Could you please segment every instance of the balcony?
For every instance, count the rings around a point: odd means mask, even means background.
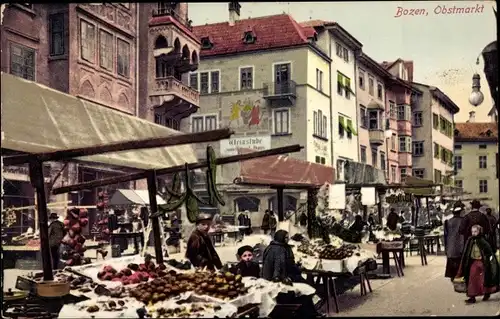
[[[399,153],[398,154],[398,158],[399,166],[402,167],[411,167],[412,165],[412,154],[407,152],[401,152]]]
[[[292,80],[280,83],[265,83],[263,86],[263,98],[269,101],[284,101],[289,103],[289,105],[293,105],[295,103],[296,95],[296,83]]]
[[[187,58],[183,57],[183,58],[177,60],[177,61],[175,64],[175,68],[181,73],[192,72],[197,70],[198,68],[198,63],[193,61],[192,63],[189,58]]]
[[[402,120],[398,120],[397,124],[398,128],[398,134],[401,135],[408,136],[412,136],[412,123],[409,121]]]
[[[185,85],[174,77],[172,76],[161,78],[157,78],[155,81],[155,87],[150,92],[150,101],[154,108],[163,108],[165,114],[172,114],[181,118],[188,116],[197,110],[199,103],[199,92]]]
[[[187,20],[183,18],[176,12],[175,8],[162,6],[160,4],[157,9],[152,11],[152,16],[153,18],[157,17],[161,17],[168,16],[172,17],[189,29],[191,31],[193,31],[192,22],[191,20]]]
[[[370,131],[369,129],[369,134],[370,144],[378,146],[383,145],[385,141],[385,135],[383,130],[379,129],[371,129]]]

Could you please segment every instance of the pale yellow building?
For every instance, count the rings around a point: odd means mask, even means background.
[[[284,14],[239,20],[239,7],[231,4],[228,22],[195,26],[193,31],[201,41],[200,63],[197,71],[189,73],[188,86],[200,92],[200,109],[180,124],[183,132],[197,132],[229,127],[236,133],[230,139],[211,143],[218,156],[236,155],[237,146],[261,150],[297,144],[305,146],[302,151],[288,155],[293,158],[322,166],[331,166],[333,161],[331,146],[330,57],[316,45],[317,35],[313,27],[301,27],[290,15]],[[276,191],[271,189],[250,187],[235,187],[233,182],[241,172],[238,164],[221,166],[217,183],[226,200],[226,206],[221,208],[223,214],[248,210],[256,213],[251,215],[253,225],[259,226],[262,218],[260,214],[266,209],[277,210]],[[285,191],[285,211],[297,209],[301,200],[299,190]],[[205,144],[197,147],[200,159],[205,157]],[[299,172],[307,178],[314,173]]]
[[[497,126],[497,122],[474,122],[474,112],[471,112],[471,116],[468,122],[464,123],[456,123],[455,129],[454,160],[456,172],[455,181],[455,185],[462,188],[466,193],[471,193],[471,197],[479,198],[486,197],[492,199],[482,202],[493,208],[497,209],[499,204],[498,191],[498,185],[496,161],[498,134]]]

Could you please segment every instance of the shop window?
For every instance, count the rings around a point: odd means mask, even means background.
[[[259,211],[260,201],[258,198],[249,196],[245,196],[243,197],[239,197],[234,200],[235,208],[235,210],[239,212],[248,210],[250,212],[255,212]]]

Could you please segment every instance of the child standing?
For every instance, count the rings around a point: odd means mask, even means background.
[[[478,225],[471,226],[471,237],[467,240],[458,272],[457,277],[463,277],[467,287],[467,297],[466,304],[475,304],[477,296],[484,296],[483,301],[489,300],[491,294],[497,292],[500,285],[499,265],[494,253],[489,243],[484,237],[482,227]]]
[[[260,268],[259,264],[253,261],[253,248],[247,245],[246,246],[240,247],[237,252],[237,255],[239,263],[234,266],[229,270],[236,275],[238,274],[244,277],[255,277],[260,278]]]

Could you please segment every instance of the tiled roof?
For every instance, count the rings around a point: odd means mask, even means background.
[[[299,24],[303,27],[323,27],[327,25],[331,25],[336,23],[332,21],[318,20],[310,20],[308,21],[300,22]]]
[[[313,37],[316,32],[312,27],[302,27],[288,14],[276,15],[239,20],[232,26],[227,22],[195,26],[194,31],[195,35],[200,39],[208,36],[213,46],[211,49],[201,50],[201,56],[203,57],[240,52],[246,52],[258,50],[278,48],[307,44],[309,43],[308,38]],[[244,33],[251,30],[256,38],[254,43],[248,44],[243,42]]]
[[[407,69],[408,75],[408,80],[409,82],[413,82],[413,71],[414,69],[413,62],[412,60],[408,60],[406,61],[399,58],[397,60],[392,62],[384,61],[381,63],[379,64],[387,70],[391,68],[394,64],[400,61],[404,63],[405,68]]]
[[[468,122],[466,123],[455,123],[455,140],[458,141],[470,140],[471,141],[485,141],[489,140],[492,141],[496,141],[498,136],[497,123],[493,122]],[[491,133],[488,135],[488,131]]]

